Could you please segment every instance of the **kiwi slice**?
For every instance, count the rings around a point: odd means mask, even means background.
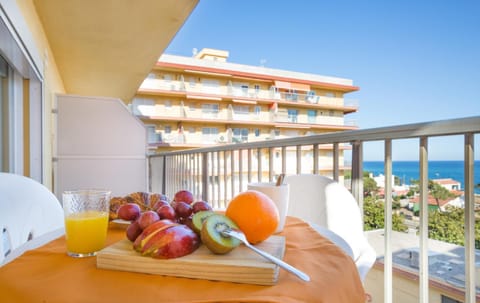
[[[224,215],[220,214],[212,214],[206,218],[202,226],[200,234],[202,242],[206,245],[209,250],[216,254],[225,254],[231,251],[236,247],[240,245],[240,241],[238,239],[231,237],[222,235],[221,231],[228,229],[238,229],[238,227],[231,219]]]
[[[202,226],[206,218],[210,216],[215,214],[215,212],[213,211],[199,211],[192,216],[192,229],[199,235],[202,228]]]

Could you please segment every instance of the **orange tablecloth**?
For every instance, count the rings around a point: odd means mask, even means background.
[[[263,286],[171,277],[97,269],[95,258],[75,259],[66,255],[64,236],[37,249],[27,252],[12,262],[0,268],[0,302],[83,302],[241,302],[329,302],[342,303],[365,302],[365,294],[353,261],[336,246],[321,236],[306,223],[297,218],[289,217],[285,228],[281,235],[286,236],[286,251],[284,260],[310,275],[311,282],[303,282],[295,276],[281,269],[278,283],[274,286]],[[109,229],[108,245],[125,238],[124,231],[119,229]]]

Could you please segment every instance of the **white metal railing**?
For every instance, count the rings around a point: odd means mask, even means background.
[[[220,85],[212,87],[203,85],[200,83],[191,84],[191,83],[179,80],[174,80],[154,79],[148,78],[144,80],[139,89],[140,92],[146,92],[150,90],[163,90],[175,92],[180,92],[194,94],[204,94],[222,96],[233,98],[243,98],[255,100],[260,99],[274,101],[286,101],[296,103],[305,103],[323,105],[332,109],[336,108],[340,109],[346,107],[356,109],[359,107],[358,100],[349,99],[345,100],[341,97],[317,95],[313,92],[305,93],[294,91],[279,91],[273,85],[269,90],[264,89],[246,88],[237,87],[226,85]]]
[[[428,244],[428,170],[429,140],[439,137],[462,136],[464,153],[465,231],[465,302],[472,303],[476,301],[475,274],[474,162],[474,138],[480,134],[480,116],[465,118],[362,130],[347,131],[318,135],[258,142],[225,145],[157,154],[149,156],[150,190],[172,195],[179,188],[187,188],[211,203],[217,208],[225,207],[229,199],[246,188],[248,182],[257,181],[273,181],[279,173],[308,173],[327,174],[337,180],[341,179],[340,173],[348,159],[344,157],[347,149],[345,145],[351,146],[351,182],[350,187],[361,208],[363,208],[363,163],[364,143],[381,142],[384,148],[385,204],[384,302],[392,302],[392,251],[391,247],[392,217],[392,165],[393,141],[407,139],[419,139],[418,147],[420,178],[420,223],[419,227],[420,247],[419,270],[420,302],[425,303],[429,301]],[[332,157],[330,169],[326,169],[319,159],[320,150],[326,146],[332,146]],[[305,151],[311,155],[312,160],[305,168]]]

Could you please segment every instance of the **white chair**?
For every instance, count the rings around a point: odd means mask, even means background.
[[[361,213],[357,203],[352,194],[342,185],[328,177],[317,175],[306,174],[304,175],[293,175],[285,177],[285,183],[290,184],[290,194],[288,215],[299,217],[308,222],[320,233],[342,248],[345,252],[351,256],[356,264],[361,280],[363,281],[376,260],[376,253],[367,240],[364,233]]]
[[[35,180],[19,175],[0,172],[0,266],[4,265],[20,255],[25,251],[38,247],[64,234],[64,224],[63,209],[57,198],[44,186]]]

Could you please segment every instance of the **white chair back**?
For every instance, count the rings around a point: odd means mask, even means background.
[[[0,173],[0,266],[10,261],[25,251],[39,246],[54,239],[64,233],[64,223],[63,210],[61,205],[53,193],[40,183],[32,179],[19,175],[8,173]]]
[[[362,281],[374,263],[376,258],[376,253],[369,244],[364,234],[363,223],[360,210],[356,201],[351,193],[344,186],[333,180],[324,176],[309,174],[293,175],[285,177],[285,183],[290,184],[290,197],[288,214],[299,217],[315,226],[315,225],[323,227],[334,233],[350,245],[351,251],[346,248],[344,244],[335,237],[328,234],[323,234],[345,250],[347,254],[351,253],[359,271]]]

